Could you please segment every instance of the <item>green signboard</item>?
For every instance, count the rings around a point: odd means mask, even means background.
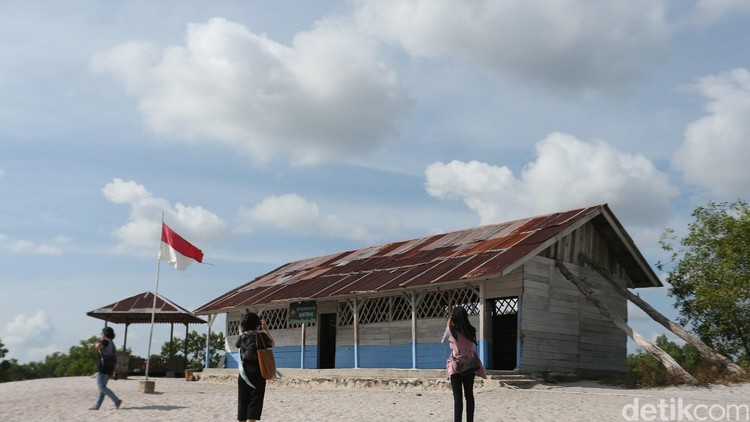
[[[289,324],[310,324],[316,322],[317,314],[317,307],[315,301],[308,301],[304,302],[290,303],[289,314]]]

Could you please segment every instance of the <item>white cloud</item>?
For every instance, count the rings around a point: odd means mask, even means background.
[[[679,169],[687,182],[707,189],[711,194],[727,197],[750,194],[750,175],[747,160],[750,155],[750,80],[750,73],[747,69],[742,68],[702,78],[693,86],[697,92],[709,100],[704,108],[709,114],[687,125],[683,143],[675,154],[673,161],[674,166]]]
[[[65,244],[73,242],[72,241],[72,239],[66,236],[61,234],[62,235],[59,235],[54,238],[54,242],[59,243],[65,243]]]
[[[240,216],[247,219],[270,225],[295,233],[321,235],[367,242],[372,242],[376,238],[363,227],[343,220],[339,217],[331,214],[321,215],[319,208],[315,203],[295,194],[287,194],[279,196],[270,196],[257,205],[251,208],[244,208],[240,210]]]
[[[2,336],[2,340],[9,352],[9,356],[15,357],[22,361],[36,360],[37,361],[43,360],[45,356],[57,350],[57,346],[51,344],[50,339],[54,338],[56,330],[49,318],[44,311],[39,310],[32,316],[28,316],[24,314],[17,315],[10,323],[6,323],[4,331]]]
[[[160,51],[150,44],[129,42],[97,54],[92,60],[93,70],[114,74],[139,101],[139,109],[152,130],[189,142],[219,142],[249,154],[260,163],[275,157],[289,158],[296,164],[309,164],[328,159],[361,153],[372,149],[385,138],[397,133],[401,117],[408,109],[410,103],[396,74],[377,58],[377,43],[363,37],[346,24],[336,21],[319,22],[313,29],[296,35],[290,47],[251,32],[244,26],[214,17],[205,24],[189,24],[185,45]]]
[[[389,41],[399,44],[412,55],[427,57],[444,57],[466,59],[485,66],[500,75],[529,80],[558,90],[584,95],[602,93],[619,93],[639,80],[645,64],[660,58],[670,36],[669,26],[665,20],[666,0],[640,0],[623,2],[619,0],[595,1],[564,0],[552,2],[514,1],[483,1],[457,2],[449,0],[418,0],[406,2],[395,0],[358,1],[356,16],[358,24]]]
[[[13,239],[6,235],[7,234],[0,233],[0,248],[1,248],[11,254],[28,255],[63,255],[63,250],[56,246],[48,244],[39,244],[28,240],[20,239]]]
[[[183,237],[200,248],[216,243],[228,234],[226,224],[215,214],[199,206],[186,206],[178,202],[172,207],[167,199],[155,197],[143,186],[133,181],[126,181],[116,178],[102,189],[104,196],[111,202],[118,204],[127,204],[130,208],[129,222],[112,232],[120,242],[117,249],[121,251],[150,248],[149,251],[156,252],[161,233],[161,215],[163,211],[166,223]]]
[[[510,169],[474,161],[468,162],[434,163],[426,168],[427,191],[430,195],[444,199],[460,199],[471,209],[479,214],[482,224],[486,224],[544,213],[603,203],[608,203],[622,220],[632,224],[649,225],[662,223],[669,214],[669,200],[679,192],[669,182],[668,177],[643,156],[623,153],[603,142],[585,142],[567,134],[553,133],[536,145],[537,159],[523,169],[520,178],[515,177]]]
[[[4,177],[5,176],[5,172],[1,169],[0,170],[0,178]]]

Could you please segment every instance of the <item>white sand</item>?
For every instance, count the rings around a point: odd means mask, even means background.
[[[116,411],[112,402],[107,397],[100,411],[86,410],[94,403],[97,393],[95,379],[89,376],[25,381],[0,384],[0,421],[60,420],[65,421],[236,421],[236,384],[205,381],[187,382],[183,379],[152,378],[156,383],[155,394],[139,393],[139,378],[109,382],[109,386],[123,401],[122,409]],[[623,407],[638,402],[642,409],[644,404],[677,404],[678,399],[693,406],[703,404],[717,416],[729,405],[750,405],[750,384],[696,388],[692,387],[637,390],[618,389],[589,382],[551,385],[540,384],[530,389],[514,389],[492,384],[476,390],[476,421],[623,421]],[[313,387],[295,388],[271,384],[267,392],[262,421],[452,421],[452,397],[450,391],[443,389],[424,390],[413,388],[390,390],[380,388],[358,389]],[[653,420],[669,420],[669,408],[664,409],[667,419],[662,419],[657,408]],[[696,414],[715,421],[705,411]],[[750,420],[743,411],[740,420]],[[681,420],[675,412],[671,420]]]

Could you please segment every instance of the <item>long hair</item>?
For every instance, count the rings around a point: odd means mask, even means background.
[[[260,324],[260,318],[257,313],[246,311],[242,318],[240,325],[243,332],[256,330]]]
[[[107,339],[111,340],[115,338],[115,333],[112,327],[107,326],[102,329],[102,333],[104,334]]]
[[[467,311],[461,306],[457,306],[452,309],[451,314],[450,332],[453,337],[457,339],[457,333],[461,333],[465,337],[477,345],[476,334],[476,328],[469,322]]]

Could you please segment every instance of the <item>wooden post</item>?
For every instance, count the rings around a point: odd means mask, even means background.
[[[606,270],[586,255],[580,253],[580,258],[589,265],[610,283],[616,291],[638,306],[656,321],[691,345],[695,347],[700,354],[707,360],[733,374],[741,375],[745,374],[745,370],[724,356],[716,352],[703,342],[686,331],[683,327],[669,319],[652,307],[642,299],[628,290],[620,286],[609,274]]]
[[[484,295],[486,282],[483,281],[479,283],[477,295],[478,297],[479,323],[479,329],[477,334],[477,340],[479,343],[479,356],[482,362],[488,362],[487,357],[488,344],[487,339],[488,336],[486,332],[489,325],[487,321],[488,316],[486,312],[486,303]]]
[[[353,298],[353,326],[354,334],[353,332],[354,344],[354,369],[359,368],[359,308],[362,303],[358,303],[357,298]]]
[[[170,325],[170,334],[169,351],[168,355],[170,359],[173,355],[173,347],[174,327],[174,322],[171,322]]]
[[[415,369],[417,368],[417,308],[417,301],[416,292],[412,291],[410,296],[411,310],[411,320],[412,342],[412,368]]]
[[[187,369],[188,367],[188,351],[187,346],[188,342],[187,341],[189,333],[189,323],[185,323],[186,330],[185,339],[183,347],[184,361],[184,368],[182,369]]]
[[[566,266],[560,261],[556,261],[556,265],[563,276],[574,284],[589,302],[595,305],[603,315],[611,320],[613,324],[622,330],[641,347],[662,363],[662,364],[678,383],[688,384],[697,385],[697,380],[680,366],[671,356],[639,334],[631,329],[623,319],[616,315],[611,313],[608,309],[587,286],[584,281],[580,279],[570,272]]]
[[[301,326],[301,364],[300,369],[304,369],[305,350],[306,336],[306,325],[304,322]]]
[[[418,307],[425,297],[425,293],[418,294],[412,290],[411,294],[403,293],[410,300],[411,306],[411,323],[412,345],[412,369],[417,369],[418,365],[417,351],[418,341],[417,329],[418,319]]]

